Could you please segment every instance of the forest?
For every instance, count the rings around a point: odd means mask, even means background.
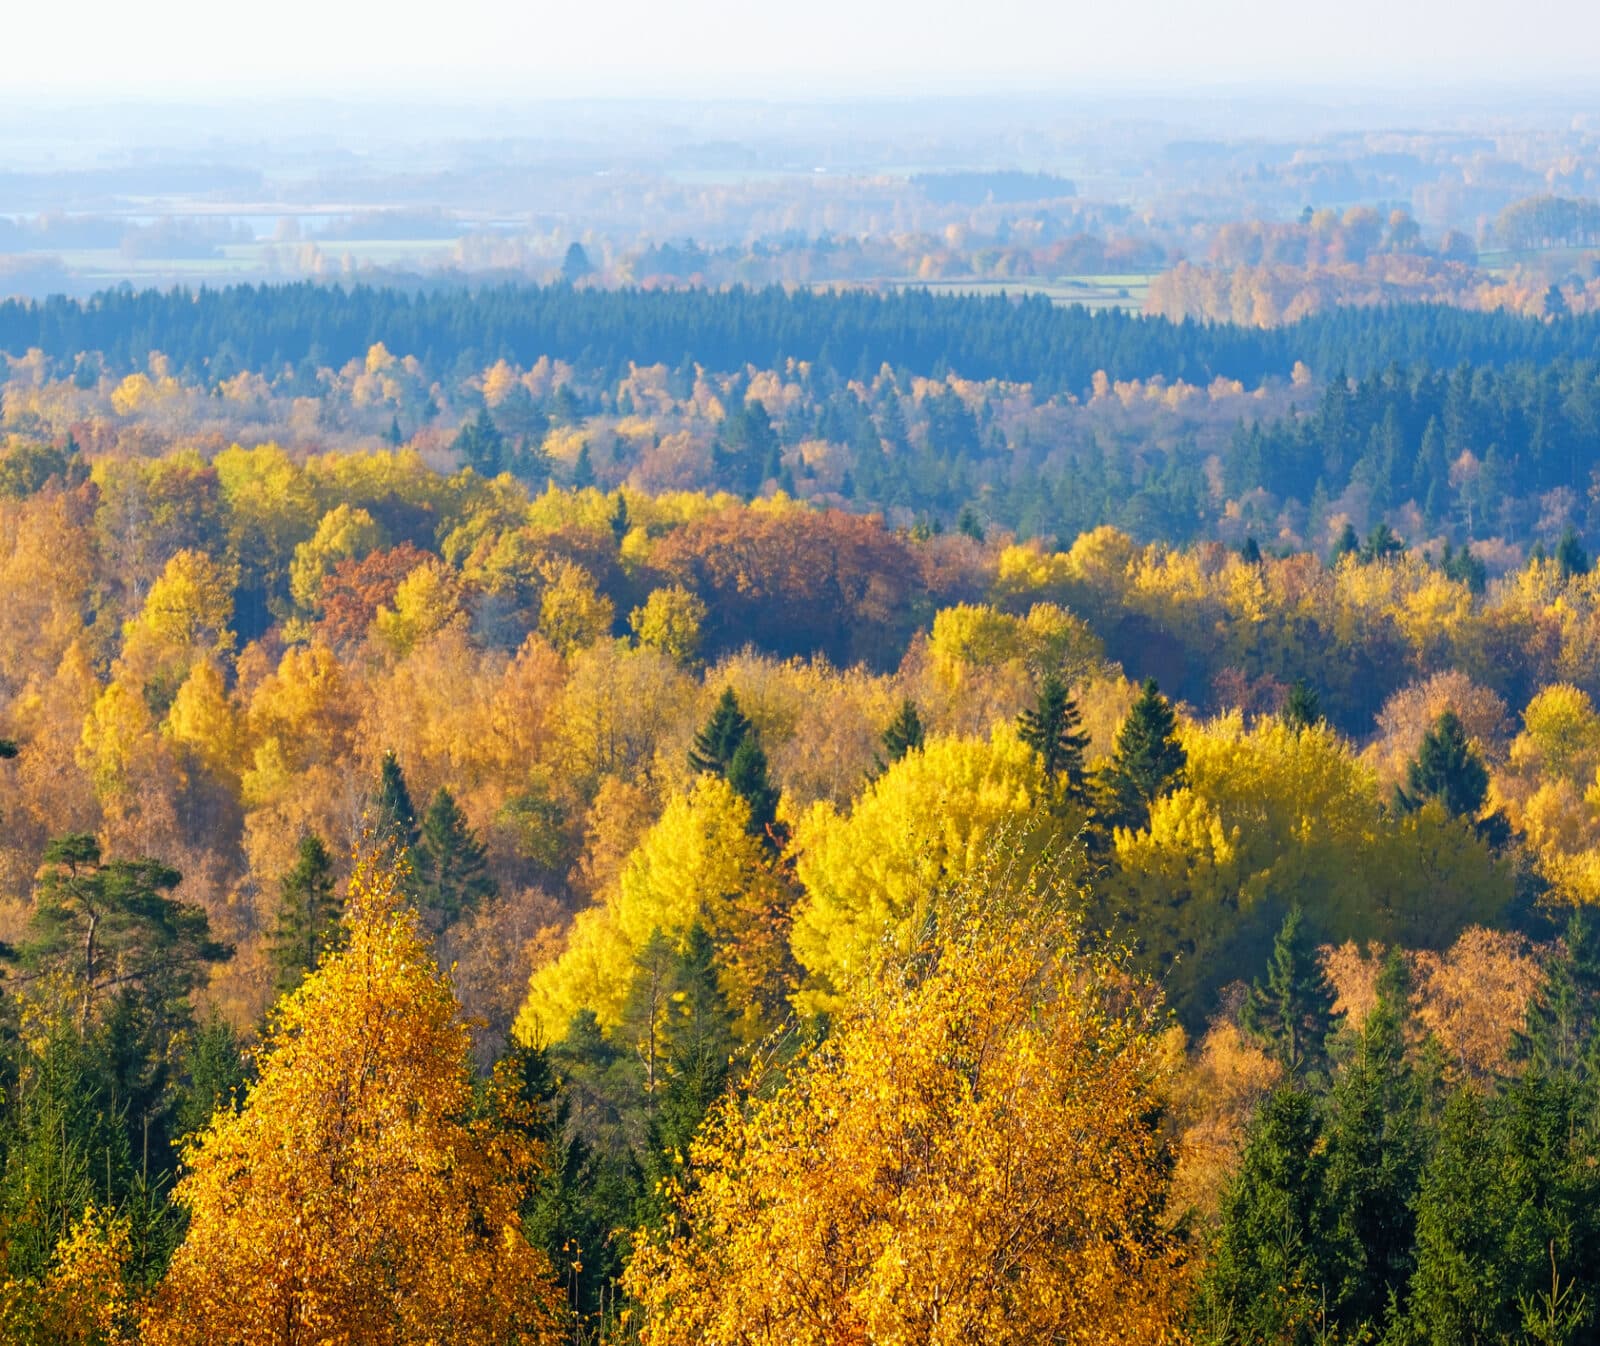
[[[0,305],[0,1322],[7,1343],[817,1342],[1584,1343],[1600,1312],[1600,494],[1600,362],[1594,320],[1416,308],[1346,309],[1263,330],[1056,308],[1041,300],[760,291],[607,291],[570,284],[466,290],[239,288]]]

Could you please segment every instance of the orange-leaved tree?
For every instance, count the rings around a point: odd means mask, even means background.
[[[401,905],[394,866],[368,857],[350,883],[347,945],[280,1003],[259,1056],[259,1079],[240,1111],[224,1108],[190,1146],[175,1196],[190,1224],[147,1315],[144,1338],[151,1346],[360,1344],[544,1342],[558,1337],[561,1313],[547,1258],[522,1235],[518,1206],[543,1159],[508,1098],[487,1109],[474,1108],[468,1034],[449,983],[431,960],[413,912]]]
[[[1087,948],[1066,905],[1018,901],[1033,886],[976,883],[898,973],[867,988],[834,1022],[834,1032],[773,1089],[758,1082],[718,1106],[691,1150],[691,1168],[665,1233],[641,1241],[624,1279],[640,1306],[644,1346],[716,1342],[794,1346],[1073,1342],[1159,1342],[1175,1337],[1182,1312],[1180,1248],[1162,1222],[1169,1159],[1154,1120],[1165,1074],[1158,997],[1128,976],[1122,960]]]

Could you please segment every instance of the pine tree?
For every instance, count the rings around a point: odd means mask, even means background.
[[[336,891],[331,857],[319,836],[309,832],[301,838],[294,867],[281,880],[277,923],[270,951],[275,987],[281,995],[295,988],[307,974],[316,970],[326,955],[338,945],[343,904]]]
[[[1412,812],[1430,799],[1437,799],[1453,817],[1475,818],[1486,798],[1489,779],[1487,769],[1467,738],[1464,727],[1455,711],[1446,709],[1425,735],[1417,756],[1408,766],[1406,789],[1396,789],[1397,802],[1403,811]]]
[[[1019,738],[1039,755],[1045,775],[1052,783],[1064,785],[1066,793],[1072,797],[1081,796],[1084,784],[1084,752],[1090,741],[1088,734],[1080,732],[1081,715],[1064,682],[1054,672],[1044,678],[1039,689],[1035,706],[1022,711],[1018,719]]]
[[[424,816],[413,855],[414,877],[411,886],[428,927],[438,933],[498,893],[497,885],[488,871],[487,852],[449,791],[441,786],[435,793]]]
[[[925,742],[925,733],[915,701],[905,698],[895,716],[879,737],[884,752],[875,755],[874,777],[883,773],[888,767],[904,758],[908,752],[922,749]]]
[[[572,484],[575,489],[583,490],[594,486],[594,477],[589,446],[586,440],[581,445],[574,461],[572,476]]]
[[[12,759],[18,755],[18,745],[12,740],[0,738],[0,760]]]
[[[1289,689],[1281,715],[1283,722],[1297,734],[1322,722],[1323,718],[1318,693],[1302,678],[1297,678]]]
[[[1325,1045],[1332,1028],[1334,998],[1306,930],[1302,910],[1295,904],[1288,913],[1275,939],[1265,983],[1253,983],[1240,1010],[1240,1025],[1278,1061],[1290,1076],[1316,1074],[1326,1063]]]
[[[609,525],[616,543],[620,548],[631,527],[631,523],[626,499],[620,489],[616,494],[614,507],[610,516]]]
[[[752,725],[740,709],[732,687],[725,689],[709,721],[696,735],[688,759],[690,770],[695,773],[707,772],[725,777],[735,753],[752,731]]]
[[[1247,565],[1258,566],[1262,564],[1263,557],[1258,543],[1253,536],[1248,536],[1240,549],[1241,560]]]
[[[1347,521],[1336,538],[1329,554],[1327,565],[1331,568],[1335,567],[1342,558],[1348,555],[1360,556],[1361,544],[1353,526]]]
[[[414,850],[418,839],[415,811],[403,771],[393,750],[385,752],[381,765],[378,794],[374,804],[374,845],[390,846],[397,852]]]
[[[980,544],[985,541],[985,533],[981,520],[972,505],[968,504],[963,506],[959,513],[956,526],[957,532]]]

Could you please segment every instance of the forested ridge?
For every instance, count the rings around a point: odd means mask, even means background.
[[[1082,393],[1097,370],[1121,380],[1157,377],[1206,383],[1217,377],[1249,381],[1285,375],[1298,359],[1323,376],[1368,374],[1395,362],[1443,366],[1600,358],[1600,316],[1541,319],[1431,305],[1340,309],[1270,330],[1137,317],[1054,305],[1043,297],[962,297],[903,291],[744,289],[610,290],[526,285],[408,290],[301,283],[167,292],[112,290],[85,301],[58,298],[0,303],[0,348],[17,357],[34,348],[59,361],[98,350],[118,374],[142,369],[152,349],[165,352],[182,371],[228,377],[240,369],[272,371],[303,362],[343,364],[378,343],[419,357],[437,378],[462,361],[482,365],[503,357],[526,365],[542,355],[614,374],[632,363],[676,366],[687,358],[714,369],[780,366],[789,359],[816,364],[845,377],[872,375],[884,362],[928,377],[955,371],[964,377],[1034,384],[1046,393]]]
[[[0,322],[38,328],[5,363],[0,520],[0,1336],[19,1343],[796,1342],[1583,1343],[1600,1320],[1600,571],[1595,568],[1600,380],[1584,324],[1436,311],[1347,312],[1268,332],[1168,324],[999,301],[750,292],[605,293],[565,287],[428,294],[291,287],[8,307]],[[1208,370],[1230,358],[1262,360],[1251,379]]]

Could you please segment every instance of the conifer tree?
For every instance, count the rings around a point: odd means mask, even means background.
[[[488,869],[486,850],[449,791],[441,786],[435,793],[424,816],[413,855],[414,875],[411,886],[427,925],[436,932],[445,929],[499,891]]]
[[[381,762],[378,794],[374,804],[374,842],[376,846],[390,846],[397,852],[414,850],[418,840],[416,814],[404,773],[394,752],[389,749]]]
[[[925,742],[925,731],[915,702],[909,698],[905,698],[895,716],[881,734],[880,739],[884,753],[877,758],[879,772],[903,758],[909,751],[922,749]]]
[[[726,771],[726,781],[750,808],[747,828],[751,834],[764,839],[770,847],[776,847],[776,813],[780,792],[770,779],[765,753],[753,735],[744,739],[735,751]]]
[[[710,1109],[726,1087],[734,1045],[733,1014],[719,986],[713,942],[702,924],[694,923],[672,965],[670,1002],[663,1025],[662,1040],[665,1055],[664,1084],[648,1126],[641,1164],[645,1179],[645,1212],[657,1224],[671,1206],[665,1184],[683,1179],[690,1143]]]
[[[275,973],[274,982],[279,994],[292,990],[307,974],[316,970],[328,952],[338,945],[343,904],[336,891],[331,857],[319,836],[309,832],[301,838],[294,867],[281,879],[279,910],[270,954]]]
[[[1090,741],[1088,735],[1080,731],[1081,715],[1065,684],[1057,674],[1051,673],[1044,678],[1038,691],[1036,705],[1021,712],[1018,719],[1019,738],[1039,754],[1045,775],[1054,783],[1063,785],[1070,797],[1082,794],[1084,781],[1084,752]]]
[[[619,548],[629,532],[631,524],[626,498],[620,490],[616,493],[614,507],[609,519],[609,527]]]
[[[1589,573],[1589,558],[1573,529],[1569,526],[1563,533],[1555,549],[1554,557],[1563,580]]]
[[[594,486],[594,476],[589,446],[586,440],[580,446],[574,462],[572,477],[572,486],[580,491]]]
[[[1187,755],[1177,736],[1176,714],[1154,679],[1148,679],[1118,731],[1113,757],[1100,782],[1101,800],[1096,803],[1103,822],[1135,828],[1143,826],[1148,819],[1150,806],[1157,798],[1182,784]]]
[[[1600,1070],[1600,1037],[1596,1031],[1600,1021],[1600,942],[1592,918],[1577,906],[1569,918],[1559,951],[1548,964],[1543,985],[1528,1006],[1526,1021],[1514,1047],[1517,1056],[1545,1073],[1570,1072],[1592,1081]]]
[[[1253,983],[1240,1010],[1240,1025],[1277,1060],[1291,1077],[1318,1072],[1326,1061],[1325,1043],[1332,1029],[1333,996],[1305,926],[1302,910],[1297,904],[1290,909],[1274,941],[1265,982]]]
[[[1406,974],[1402,957],[1392,953],[1380,978],[1378,1000],[1342,1064],[1330,1095],[1331,1119],[1328,1126],[1329,1194],[1335,1213],[1341,1271],[1336,1297],[1339,1320],[1348,1329],[1385,1327],[1390,1306],[1404,1295],[1414,1264],[1415,1204],[1427,1143],[1422,1126],[1422,1092],[1405,1052]]]
[[[1327,1190],[1327,1163],[1314,1099],[1301,1089],[1289,1085],[1273,1093],[1251,1128],[1237,1172],[1224,1198],[1215,1246],[1199,1285],[1194,1317],[1203,1339],[1229,1343],[1308,1342],[1323,1316],[1325,1305],[1337,1292],[1332,1219]]]
[[[503,471],[505,450],[503,436],[485,407],[480,407],[474,419],[461,427],[452,445],[464,464],[473,468],[480,476],[493,477]]]
[[[696,735],[688,759],[690,770],[695,773],[707,772],[725,777],[735,753],[752,730],[751,723],[740,709],[732,687],[725,689],[709,721]]]
[[[1314,688],[1303,678],[1296,678],[1289,689],[1281,715],[1283,722],[1297,734],[1315,726],[1323,720],[1319,696]]]
[[[1464,727],[1454,711],[1446,709],[1425,735],[1416,758],[1408,765],[1406,788],[1396,790],[1396,800],[1403,811],[1412,812],[1430,799],[1437,799],[1453,817],[1476,818],[1486,798],[1489,780],[1487,769],[1467,738]]]

